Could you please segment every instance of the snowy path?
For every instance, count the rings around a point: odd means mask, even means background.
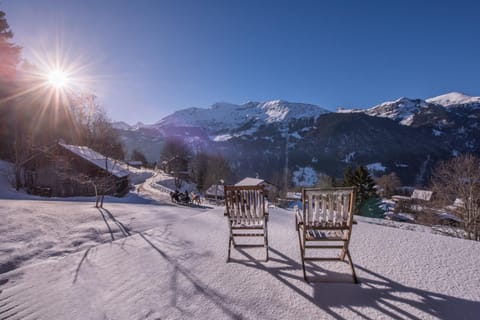
[[[424,233],[385,227],[360,220],[354,228],[351,250],[361,285],[352,285],[347,264],[327,263],[308,267],[309,272],[317,275],[319,283],[308,284],[303,281],[300,265],[298,245],[291,212],[275,209],[271,214],[269,229],[271,248],[271,260],[267,263],[253,258],[263,258],[263,250],[232,251],[234,262],[225,264],[227,245],[227,228],[222,208],[202,209],[153,204],[107,204],[105,216],[113,232],[109,232],[97,210],[96,223],[90,221],[93,213],[87,204],[59,203],[56,211],[52,209],[54,202],[35,202],[35,215],[48,215],[48,209],[62,216],[55,222],[61,235],[61,229],[69,225],[65,220],[85,219],[99,230],[103,228],[104,243],[92,242],[80,251],[59,258],[52,255],[41,256],[0,275],[0,319],[233,319],[316,319],[320,318],[349,319],[355,318],[368,319],[390,318],[401,319],[477,319],[480,312],[480,280],[478,276],[480,263],[480,243]],[[0,201],[1,205],[29,218],[26,201]],[[32,235],[30,246],[43,247],[36,240],[42,240],[46,235]],[[75,238],[79,230],[71,230],[65,233]],[[45,233],[54,233],[45,226],[40,229]],[[1,241],[7,238],[0,232]],[[107,240],[113,234],[115,241]]]
[[[160,191],[152,186],[158,178],[159,173],[154,173],[154,175],[146,180],[138,189],[139,193],[142,197],[166,203],[170,203],[170,197],[167,193],[163,192]]]

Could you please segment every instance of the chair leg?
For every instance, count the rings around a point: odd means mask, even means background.
[[[306,274],[304,258],[305,253],[305,249],[303,247],[301,237],[301,233],[300,235],[301,230],[299,228],[298,230],[299,246],[300,248],[301,258],[303,273],[304,279],[307,283],[308,282]]]
[[[344,243],[341,254],[340,254],[339,258],[342,262],[343,261],[345,260],[345,256],[348,249],[347,250],[347,246],[346,243]]]
[[[229,239],[228,254],[227,259],[227,263],[230,262],[231,244],[232,246],[232,236],[230,235]]]
[[[266,249],[266,262],[268,262],[269,258],[269,254],[268,237],[268,233],[267,222],[265,219],[264,230],[264,245]]]
[[[230,258],[232,242],[233,242],[233,245],[235,245],[234,238],[233,240],[233,235],[231,222],[229,219],[228,223],[229,231],[229,243],[228,248],[227,263],[230,262]]]
[[[346,249],[346,254],[348,257],[349,264],[352,272],[354,283],[358,283],[358,281],[355,271],[352,259],[351,258],[350,254],[348,249]]]

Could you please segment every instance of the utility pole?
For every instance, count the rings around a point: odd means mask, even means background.
[[[286,121],[284,131],[286,143],[285,146],[285,158],[284,177],[284,189],[286,193],[288,189],[288,170],[289,142],[289,130],[288,121]]]

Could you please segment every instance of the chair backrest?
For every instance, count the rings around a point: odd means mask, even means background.
[[[224,188],[226,211],[230,219],[234,220],[238,223],[257,223],[264,219],[265,213],[265,192],[263,186],[226,186]]]
[[[315,188],[307,188],[302,190],[303,212],[303,220],[307,228],[319,228],[323,227],[345,229],[350,228],[352,224],[353,220],[354,192],[354,188],[331,188],[327,189]]]

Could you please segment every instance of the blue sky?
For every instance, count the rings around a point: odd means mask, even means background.
[[[15,35],[14,41],[24,47],[24,56],[34,61],[32,52],[49,55],[58,47],[65,61],[84,65],[81,74],[93,81],[92,89],[111,118],[132,124],[138,121],[152,123],[176,110],[192,106],[205,107],[220,101],[237,103],[278,99],[315,104],[334,111],[339,106],[364,108],[401,97],[426,98],[454,91],[480,96],[480,1],[270,1],[206,1],[179,1],[35,0],[5,0],[0,4]]]

